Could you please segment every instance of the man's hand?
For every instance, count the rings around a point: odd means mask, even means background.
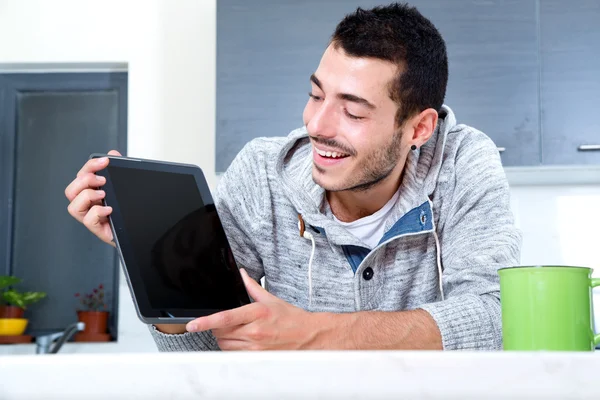
[[[112,212],[112,208],[107,206],[102,206],[102,200],[105,196],[105,192],[97,189],[106,183],[105,177],[95,175],[95,173],[107,167],[109,159],[105,157],[103,158],[88,160],[77,174],[76,178],[69,184],[65,190],[65,195],[70,202],[68,206],[68,213],[104,242],[115,246],[111,229],[108,218]],[[108,152],[109,155],[122,156],[118,151],[112,150]]]
[[[433,318],[424,310],[399,311],[395,312],[367,311],[340,314],[328,313],[311,313],[289,304],[266,291],[242,269],[241,271],[247,291],[255,302],[251,304],[196,319],[188,323],[186,327],[188,331],[193,332],[211,330],[222,350],[328,349],[332,350],[351,349],[373,350],[378,349],[422,349],[437,350],[443,348],[441,334]]]
[[[196,319],[187,324],[187,330],[191,332],[211,330],[222,350],[263,350],[286,349],[305,349],[313,346],[316,333],[314,317],[311,313],[291,305],[268,292],[248,275],[245,270],[240,269],[246,287],[249,294],[255,302],[235,309],[225,311]]]

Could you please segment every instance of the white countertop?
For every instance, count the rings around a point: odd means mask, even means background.
[[[435,352],[229,352],[137,354],[76,354],[0,356],[0,400],[23,399],[168,399],[293,399],[308,398],[337,399],[361,398],[380,399],[569,399],[600,399],[600,387],[597,376],[600,371],[600,353]]]

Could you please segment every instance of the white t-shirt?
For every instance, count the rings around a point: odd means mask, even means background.
[[[335,221],[336,221],[343,226],[356,237],[361,240],[372,248],[376,247],[384,234],[385,221],[392,210],[399,196],[399,191],[397,191],[391,199],[379,210],[373,214],[359,219],[352,222],[344,222],[340,221],[334,216]]]

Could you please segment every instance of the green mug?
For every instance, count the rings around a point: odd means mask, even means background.
[[[520,266],[516,267],[503,268],[499,270],[502,320],[503,344],[504,350],[516,350],[593,351],[600,340],[600,335],[595,335],[592,300],[592,288],[600,285],[600,279],[592,278],[593,269],[584,267],[556,266]]]

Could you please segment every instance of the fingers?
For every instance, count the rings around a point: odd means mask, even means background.
[[[267,330],[261,328],[259,323],[248,323],[250,324],[241,325],[229,328],[215,329],[211,330],[216,339],[221,340],[241,340],[253,343],[261,343],[265,341],[271,341],[273,335]]]
[[[214,329],[211,331],[215,338],[221,350],[257,350],[261,347],[262,334],[256,329],[255,324],[248,324],[246,325],[242,325],[231,328],[218,329]]]
[[[190,332],[207,331],[205,330],[222,329],[229,328],[250,323],[260,316],[257,312],[258,310],[255,304],[248,305],[216,313],[205,317],[201,317],[189,322],[186,326],[186,329]]]
[[[74,201],[77,196],[83,191],[90,188],[94,189],[102,186],[106,183],[106,179],[102,176],[96,175],[93,173],[87,173],[79,176],[70,183],[65,190],[65,195],[70,202]]]
[[[77,177],[90,173],[94,173],[104,168],[108,165],[109,161],[108,157],[102,157],[100,158],[94,158],[87,161],[77,174]],[[115,150],[111,150],[106,154],[114,156],[122,156],[119,152]]]
[[[87,161],[79,171],[78,170],[77,176],[78,178],[82,176],[90,173],[94,173],[103,169],[107,166],[109,161],[107,157],[103,157],[99,158],[93,158]]]
[[[104,241],[110,244],[113,239],[112,233],[110,229],[110,225],[108,223],[108,216],[112,211],[111,207],[107,206],[93,205],[83,219],[83,224],[94,234]]]
[[[89,159],[78,172],[76,178],[65,188],[65,195],[70,202],[68,206],[68,213],[78,221],[82,223],[94,234],[105,242],[114,246],[113,237],[110,226],[108,222],[108,216],[112,213],[112,208],[102,206],[102,200],[105,196],[105,191],[96,189],[106,184],[106,178],[95,174],[103,169],[109,164],[109,157],[107,157]],[[107,155],[116,156],[122,156],[117,150],[110,150]]]
[[[108,165],[109,161],[108,157],[103,157],[101,158],[96,158],[88,160],[78,172],[76,178],[69,184],[65,190],[65,195],[69,201],[73,201],[84,189],[91,188],[97,188],[102,186],[106,183],[106,179],[104,177],[96,175],[95,173],[103,169]],[[118,156],[122,156],[117,150],[110,150],[107,155]]]
[[[224,351],[242,351],[240,350],[249,351],[254,351],[261,350],[260,346],[254,343],[241,340],[221,339],[217,339],[217,343],[220,349]]]
[[[212,329],[211,332],[216,339],[221,340],[246,340],[240,334],[242,328],[248,325],[239,325],[231,327],[224,328]]]
[[[98,206],[101,204],[101,200],[105,197],[105,192],[102,190],[84,189],[75,197],[67,207],[69,214],[80,222],[84,222],[84,219],[89,212],[93,206]]]
[[[276,301],[279,299],[267,291],[257,282],[249,276],[244,268],[241,268],[240,271],[242,277],[247,291],[250,296],[253,300],[257,302],[266,301]]]

